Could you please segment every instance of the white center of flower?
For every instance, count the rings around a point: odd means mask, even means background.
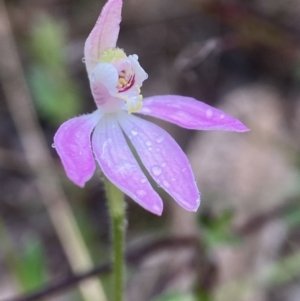
[[[125,52],[121,49],[117,48],[111,48],[104,51],[100,54],[99,63],[95,68],[90,77],[92,85],[92,89],[96,102],[100,108],[104,102],[105,104],[103,95],[106,91],[111,97],[116,98],[125,102],[124,107],[129,113],[138,112],[142,107],[142,97],[140,88],[143,82],[148,76],[147,74],[139,64],[137,55],[126,56]]]

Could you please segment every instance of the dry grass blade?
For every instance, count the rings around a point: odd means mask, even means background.
[[[30,167],[36,175],[41,200],[43,201],[55,229],[66,254],[73,271],[79,273],[92,268],[92,262],[89,255],[78,228],[70,207],[57,179],[53,170],[53,163],[42,132],[39,126],[35,112],[24,77],[23,71],[14,40],[12,35],[10,23],[4,2],[0,0],[0,78],[9,109],[17,129],[23,146],[26,158]],[[83,296],[86,301],[105,301],[106,298],[99,280],[91,279],[78,285]]]

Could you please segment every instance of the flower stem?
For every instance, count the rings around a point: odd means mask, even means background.
[[[125,205],[123,193],[106,178],[104,179],[105,186],[109,209],[110,214],[112,221],[113,252],[113,261],[114,285],[115,301],[122,301],[124,292],[124,242],[126,227]]]

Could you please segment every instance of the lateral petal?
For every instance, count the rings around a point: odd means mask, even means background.
[[[90,80],[92,88],[93,88],[93,86],[101,85],[105,87],[107,91],[111,96],[115,96],[118,92],[117,88],[118,78],[118,72],[114,65],[109,63],[99,63],[94,69],[91,74],[90,76]]]
[[[163,204],[161,199],[151,186],[134,157],[128,145],[117,121],[114,117],[109,115],[104,117],[96,127],[92,137],[93,150],[97,161],[106,177],[121,190],[141,206],[154,214],[161,215],[163,208]]]
[[[190,165],[186,156],[174,139],[165,131],[156,125],[150,122],[135,116],[122,113],[117,117],[122,128],[134,146],[142,162],[152,177],[157,183],[160,186],[173,197],[178,204],[188,211],[196,211],[200,203],[200,198],[198,189],[195,183],[195,179]]]
[[[106,63],[99,63],[94,69],[89,76],[91,89],[94,99],[95,103],[100,107],[102,107],[108,103],[113,103],[113,98],[117,93],[118,73],[116,69],[112,64]]]
[[[55,148],[61,160],[67,175],[74,183],[81,187],[84,187],[85,183],[91,178],[95,170],[95,163],[91,147],[90,137],[93,130],[101,118],[98,111],[95,111],[94,113],[73,118],[63,123],[59,128],[54,137],[54,142]]]
[[[88,74],[95,68],[99,61],[100,54],[103,50],[116,47],[116,43],[118,38],[121,20],[122,0],[108,0],[106,4],[105,4],[95,25],[88,37],[85,43],[84,52],[85,61]]]
[[[179,126],[190,129],[201,130],[220,130],[229,131],[244,132],[249,130],[243,123],[220,110],[206,104],[193,98],[174,95],[167,95],[163,96],[157,96],[146,98],[144,99],[142,108],[138,113],[152,116],[174,123]]]

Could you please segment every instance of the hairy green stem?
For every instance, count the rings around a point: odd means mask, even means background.
[[[110,214],[112,221],[113,252],[113,263],[114,285],[115,301],[123,301],[124,289],[124,246],[125,230],[126,226],[125,221],[126,220],[125,213],[125,207],[124,196],[122,192],[116,187],[107,179],[105,177],[105,186],[109,209]]]

